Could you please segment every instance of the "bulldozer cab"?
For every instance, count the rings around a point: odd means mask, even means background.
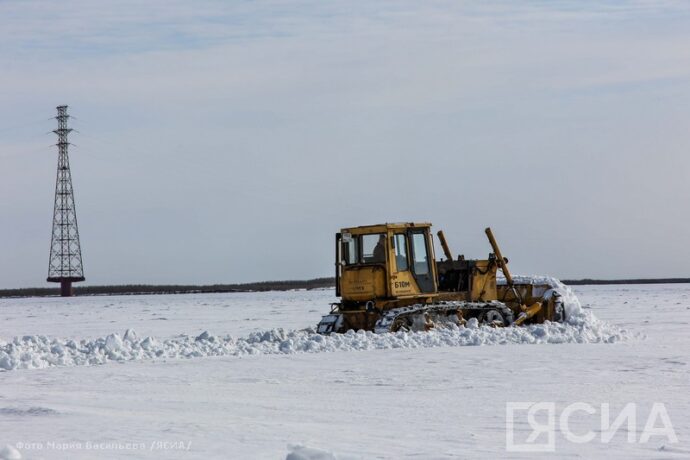
[[[430,231],[431,223],[403,223],[401,224],[385,224],[342,229],[336,236],[336,279],[337,295],[341,297],[344,303],[351,306],[362,306],[365,302],[374,301],[379,304],[386,299],[415,298],[433,296],[437,291],[433,244]]]

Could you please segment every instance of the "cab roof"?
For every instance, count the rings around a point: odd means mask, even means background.
[[[351,227],[341,229],[341,233],[355,233],[355,234],[384,232],[390,229],[392,230],[414,228],[429,228],[433,224],[426,222],[401,222],[397,223],[388,223]]]

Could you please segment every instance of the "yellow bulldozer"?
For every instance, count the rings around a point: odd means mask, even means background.
[[[316,329],[319,333],[326,334],[351,330],[367,330],[376,332],[421,331],[448,324],[463,325],[474,318],[479,323],[498,327],[565,320],[565,309],[561,293],[550,285],[528,281],[514,282],[507,266],[508,261],[502,254],[490,228],[485,230],[493,251],[486,260],[469,260],[460,255],[454,259],[442,230],[437,235],[446,259],[436,261],[431,223],[389,223],[341,229],[335,237],[336,293],[341,302],[332,304],[331,312],[322,318]],[[504,276],[497,280],[498,268]]]

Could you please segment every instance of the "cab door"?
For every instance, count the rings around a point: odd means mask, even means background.
[[[435,281],[433,275],[430,258],[428,231],[425,229],[412,229],[408,231],[408,239],[411,252],[411,266],[413,276],[422,293],[436,293]]]
[[[401,229],[393,234],[390,238],[392,251],[392,258],[390,284],[390,291],[393,297],[401,297],[418,295],[420,291],[418,289],[410,267],[410,260],[407,240],[408,240],[405,230]]]

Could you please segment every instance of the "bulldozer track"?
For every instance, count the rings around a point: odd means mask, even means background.
[[[513,323],[513,312],[507,305],[499,301],[481,302],[472,302],[450,301],[433,304],[417,304],[409,306],[396,308],[383,312],[381,316],[376,323],[374,330],[375,333],[379,333],[394,332],[394,325],[402,319],[407,319],[424,315],[443,316],[457,315],[460,311],[463,317],[476,317],[480,323],[485,322],[495,323],[498,318],[501,318],[502,326],[507,326]],[[488,320],[483,320],[488,317]]]

